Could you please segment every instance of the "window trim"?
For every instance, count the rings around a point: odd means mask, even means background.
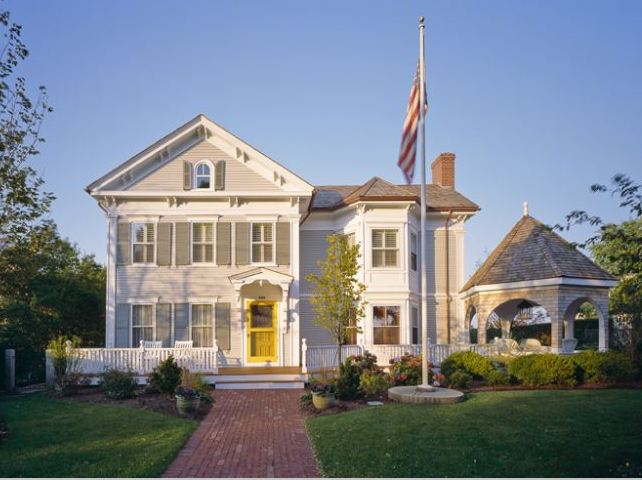
[[[188,336],[189,340],[193,342],[192,327],[193,329],[193,306],[198,305],[210,305],[212,309],[212,323],[211,327],[212,331],[212,341],[213,345],[210,347],[193,347],[196,348],[212,348],[216,342],[216,331],[215,327],[216,323],[216,302],[199,301],[189,302],[189,318],[188,325],[189,323],[188,331],[189,335]]]
[[[156,304],[152,302],[134,302],[130,304],[130,319],[129,323],[130,337],[130,342],[131,348],[140,348],[140,344],[134,346],[133,332],[135,328],[150,328],[148,327],[134,327],[133,322],[133,312],[135,306],[150,306],[152,310],[152,327],[153,337],[152,341],[155,341],[156,337]]]
[[[211,266],[217,264],[216,251],[216,226],[217,222],[209,220],[191,220],[190,223],[190,266]],[[212,229],[212,261],[194,262],[194,224],[207,224],[211,225]],[[206,242],[199,242],[199,245],[206,245]]]
[[[400,242],[400,227],[384,226],[378,226],[370,228],[370,243],[369,247],[370,253],[370,268],[378,270],[398,270],[403,268],[400,256],[401,256],[402,250]],[[375,248],[373,239],[375,231],[394,231],[396,234],[396,246],[394,249],[396,251],[396,264],[392,266],[390,265],[374,266],[374,250],[392,251],[393,249],[385,247]],[[385,244],[385,232],[384,234],[384,246]],[[384,263],[385,261],[385,252],[384,254]]]
[[[131,260],[130,265],[148,266],[153,265],[157,265],[157,221],[146,221],[130,221],[130,250]],[[154,239],[152,243],[151,242],[154,259],[150,262],[145,261],[143,262],[136,262],[134,258],[134,249],[135,245],[150,245],[150,242],[135,242],[135,225],[144,225],[149,224],[153,225],[152,226]]]
[[[193,167],[193,175],[192,186],[194,190],[214,190],[215,168],[213,162],[208,159],[202,159],[195,163]],[[198,188],[198,179],[199,175],[197,173],[198,167],[203,164],[207,165],[210,169],[209,180],[209,187],[205,188],[205,187]],[[201,175],[202,178],[206,175]]]
[[[374,304],[373,302],[371,311],[372,315],[371,319],[372,337],[372,345],[402,345],[402,305],[398,303],[382,303]],[[386,314],[388,308],[398,308],[398,324],[396,327],[392,326],[376,327],[375,324],[375,318],[374,309],[377,308],[386,308]],[[375,340],[375,333],[374,335],[375,328],[397,328],[398,334],[398,343],[376,343]]]
[[[414,272],[418,272],[419,261],[418,256],[418,246],[419,242],[418,237],[416,232],[411,231],[409,238],[409,265],[410,271]],[[412,240],[413,236],[415,240],[414,245],[414,252],[413,249],[413,244]],[[415,264],[413,269],[413,254],[414,256]]]
[[[272,266],[276,266],[276,222],[272,221],[264,221],[258,220],[256,221],[251,221],[250,223],[249,236],[250,264],[253,265]],[[272,260],[267,262],[258,262],[254,261],[253,250],[254,243],[253,238],[253,229],[255,224],[270,224],[272,231],[272,239],[271,243],[272,247]],[[264,245],[268,245],[268,242],[258,242],[258,244]]]

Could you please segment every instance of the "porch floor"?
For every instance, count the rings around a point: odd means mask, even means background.
[[[319,473],[314,455],[305,431],[303,417],[298,408],[298,398],[304,391],[300,390],[274,390],[216,391],[214,396],[216,401],[209,413],[165,473],[164,477],[318,477]]]

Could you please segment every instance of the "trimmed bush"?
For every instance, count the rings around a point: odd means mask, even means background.
[[[167,359],[159,364],[157,368],[154,369],[149,378],[148,384],[148,388],[150,391],[173,394],[181,382],[181,370],[171,354]]]
[[[574,361],[570,358],[552,354],[536,354],[521,356],[514,359],[509,366],[509,373],[513,376],[521,383],[527,386],[538,386],[551,384],[564,385],[576,385],[578,380],[579,369]]]
[[[475,352],[466,351],[464,352],[457,352],[452,354],[442,361],[440,368],[442,373],[448,377],[456,371],[463,371],[469,374],[475,379],[485,379],[494,369],[490,360]]]
[[[366,371],[360,375],[360,389],[366,397],[374,397],[379,396],[386,392],[389,382],[387,375],[381,371],[374,372]]]
[[[631,380],[637,375],[637,369],[631,358],[623,352],[614,351],[600,352],[590,350],[571,356],[572,360],[578,365],[581,370],[581,377],[584,383],[610,383]]]
[[[361,370],[358,365],[352,362],[349,357],[340,368],[339,376],[336,381],[336,387],[337,397],[341,400],[353,400],[359,397],[361,393],[359,388],[360,386],[360,382]]]
[[[471,387],[472,381],[472,376],[466,372],[462,370],[456,370],[452,372],[447,376],[450,388],[457,388],[466,389]]]
[[[491,370],[485,378],[486,383],[491,386],[506,385],[510,384],[510,375],[504,371],[498,370]]]
[[[100,384],[105,394],[105,396],[111,399],[124,399],[133,397],[135,390],[137,387],[137,383],[135,379],[134,372],[130,371],[123,371],[116,369],[110,369],[101,374],[101,382]]]

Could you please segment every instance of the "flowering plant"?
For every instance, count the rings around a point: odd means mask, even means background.
[[[395,385],[417,385],[421,382],[422,374],[422,359],[421,355],[413,356],[415,355],[406,354],[398,358],[394,358],[390,360],[390,372],[392,380]],[[428,381],[430,382],[433,376],[431,369],[433,365],[429,362],[428,367]]]
[[[310,384],[310,390],[314,393],[320,395],[329,395],[335,393],[335,387],[333,383],[329,383],[321,381],[311,381]]]
[[[352,355],[348,357],[349,362],[359,368],[360,373],[367,372],[365,371],[372,372],[380,370],[377,364],[377,357],[373,354],[366,350],[362,355]]]
[[[175,392],[177,396],[178,396],[189,399],[199,398],[200,394],[196,389],[180,385],[180,386],[177,387]]]
[[[440,386],[444,381],[445,383],[445,375],[441,374],[442,373],[438,373],[433,375],[433,385],[436,386]]]

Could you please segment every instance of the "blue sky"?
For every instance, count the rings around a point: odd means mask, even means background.
[[[441,2],[339,1],[312,2],[116,1],[67,1],[5,0],[14,20],[22,24],[31,55],[20,71],[33,87],[47,85],[54,110],[42,128],[47,141],[35,164],[57,197],[52,214],[64,235],[104,262],[106,245],[106,225],[101,211],[83,189],[87,184],[181,124],[201,112],[315,184],[361,183],[376,175],[398,183],[403,182],[396,160],[407,97],[417,58],[417,17],[427,16],[427,74],[430,109],[427,126],[427,160],[446,150],[457,153],[456,188],[483,207],[468,224],[466,269],[469,274],[520,217],[523,200],[529,200],[532,215],[551,225],[562,220],[569,210],[584,208],[614,221],[626,217],[609,197],[591,194],[588,186],[623,171],[642,181],[642,1]],[[580,230],[566,237],[576,241],[587,234]]]

